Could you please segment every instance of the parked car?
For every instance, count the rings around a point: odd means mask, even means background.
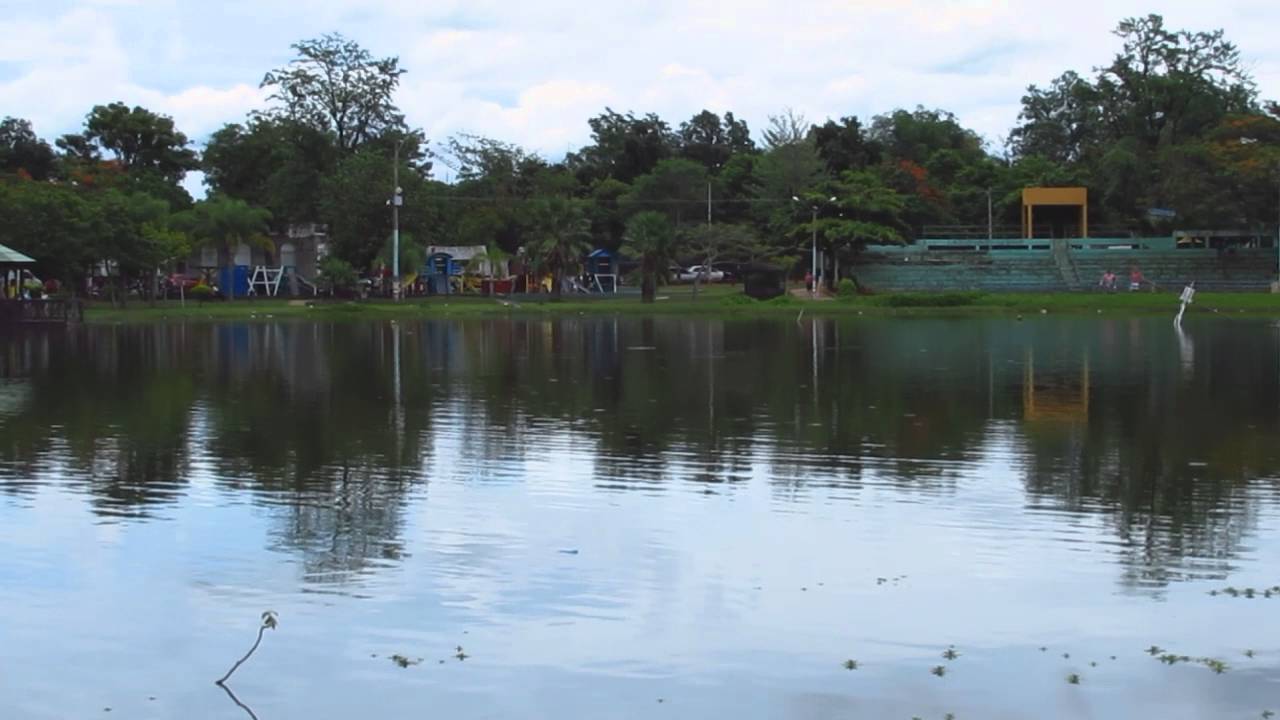
[[[676,280],[684,282],[692,282],[696,279],[700,279],[703,282],[722,282],[725,278],[725,274],[722,270],[711,269],[701,265],[696,265],[680,271],[676,277]]]

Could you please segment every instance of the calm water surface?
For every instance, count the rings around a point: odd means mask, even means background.
[[[757,320],[611,319],[99,327],[0,338],[0,718],[130,718],[326,718],[442,716],[452,718],[1064,718],[1253,718],[1280,707],[1280,598],[1212,596],[1210,590],[1280,585],[1280,329],[1271,320],[1197,319],[1178,336],[1167,319]],[[248,712],[212,684],[252,643],[261,611],[277,610],[281,625],[229,683]],[[1228,663],[1223,675],[1196,663],[1163,664],[1144,651],[1150,646]],[[401,669],[392,654],[423,662]]]

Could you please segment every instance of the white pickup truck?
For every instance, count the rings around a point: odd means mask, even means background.
[[[725,276],[723,271],[712,269],[702,265],[696,265],[679,271],[674,278],[678,281],[685,282],[692,282],[698,278],[703,282],[720,282],[724,280]]]

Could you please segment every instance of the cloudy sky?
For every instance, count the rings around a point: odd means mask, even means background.
[[[1029,83],[1045,83],[1066,69],[1086,70],[1109,61],[1118,44],[1108,31],[1123,17],[1160,11],[1171,28],[1223,29],[1240,47],[1264,97],[1280,98],[1280,4],[1270,0],[1223,2],[1167,0],[1160,6],[1123,0],[1079,0],[1064,3],[924,0],[661,0],[627,1],[511,0],[0,0],[0,114],[30,118],[45,138],[76,129],[90,105],[120,100],[170,114],[195,141],[265,102],[258,85],[265,71],[289,61],[292,41],[338,30],[380,55],[399,55],[408,71],[397,99],[411,121],[435,141],[461,130],[513,141],[554,159],[588,140],[587,118],[605,108],[659,113],[675,125],[703,108],[734,112],[758,131],[770,115],[789,105],[814,121],[849,114],[864,116],[917,104],[948,109],[997,144],[1016,119],[1020,94]]]

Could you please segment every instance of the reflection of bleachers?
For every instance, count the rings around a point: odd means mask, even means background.
[[[868,247],[853,270],[859,284],[872,291],[943,291],[947,290],[1016,291],[1068,291],[1074,283],[1064,277],[1050,250],[993,250],[988,252],[930,247],[911,246],[894,248]],[[1266,291],[1275,273],[1276,254],[1272,248],[1244,248],[1232,251],[1193,249],[1154,248],[1144,242],[1145,249],[1071,249],[1069,256],[1083,290],[1093,290],[1105,269],[1117,273],[1117,288],[1127,286],[1129,270],[1136,265],[1159,288],[1175,290],[1193,279],[1202,290],[1239,291]]]

